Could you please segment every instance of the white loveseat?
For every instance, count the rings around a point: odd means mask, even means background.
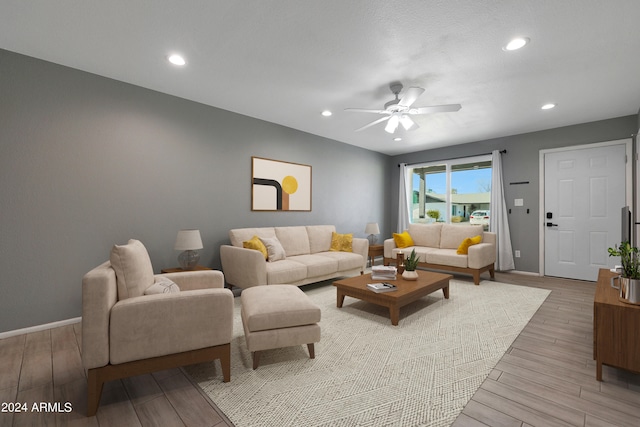
[[[352,252],[338,251],[331,251],[332,233],[336,231],[333,225],[304,226],[247,228],[233,229],[229,231],[230,245],[221,245],[220,252],[222,267],[227,283],[244,289],[259,285],[280,284],[303,285],[338,277],[351,276],[364,273],[368,252],[368,240],[363,238],[353,238]],[[282,246],[286,255],[284,259],[272,262],[266,260],[263,254],[257,250],[244,248],[242,243],[250,240],[255,236],[262,238],[276,238]]]
[[[384,241],[384,265],[396,262],[398,252],[402,251],[406,258],[414,248],[419,257],[419,266],[433,269],[473,274],[474,283],[478,285],[480,281],[480,273],[488,271],[492,279],[494,278],[494,265],[496,258],[496,234],[491,232],[483,232],[483,225],[469,225],[437,223],[433,224],[410,224],[407,230],[413,241],[414,245],[402,248],[397,247],[394,239],[388,239]],[[464,239],[482,235],[481,243],[473,245],[468,247],[468,254],[458,254],[457,250]]]

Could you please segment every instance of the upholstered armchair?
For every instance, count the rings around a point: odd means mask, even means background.
[[[87,414],[92,417],[97,412],[104,382],[176,367],[220,359],[224,383],[230,381],[230,344],[232,336],[233,310],[233,293],[224,287],[223,272],[213,270],[184,272],[154,275],[149,255],[141,242],[131,239],[127,245],[113,246],[110,259],[87,273],[82,280],[82,357],[88,380]]]

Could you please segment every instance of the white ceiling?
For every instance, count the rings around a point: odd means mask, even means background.
[[[633,114],[640,108],[640,0],[513,0],[507,1],[403,0],[324,0],[314,1],[288,0],[178,0],[130,1],[45,0],[33,1],[5,0],[0,3],[0,47],[13,51],[279,124],[349,144],[392,155]],[[388,84],[394,81],[427,89],[413,106],[462,103],[461,111],[417,117],[420,130],[398,131],[403,140],[396,143],[380,124],[361,132],[353,131],[381,116],[343,111],[349,107],[379,109],[393,97]],[[501,49],[513,36],[528,36],[532,42],[520,51],[506,52]],[[180,69],[168,63],[165,56],[174,51],[183,54],[189,63]],[[541,105],[550,101],[559,104],[554,110],[542,111]],[[335,113],[329,119],[319,114],[326,108]]]

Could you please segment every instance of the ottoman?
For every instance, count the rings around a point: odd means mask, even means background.
[[[315,358],[314,343],[320,341],[321,333],[318,323],[321,318],[321,310],[295,285],[264,285],[244,289],[241,294],[241,314],[247,346],[253,357],[253,369],[257,368],[259,364],[260,352],[265,350],[307,344],[310,358]]]

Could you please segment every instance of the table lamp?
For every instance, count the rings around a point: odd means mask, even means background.
[[[368,234],[369,244],[371,245],[375,244],[377,238],[374,236],[381,233],[378,225],[377,223],[367,223],[365,229],[365,233]]]
[[[198,250],[203,248],[203,246],[199,230],[193,229],[186,230],[179,230],[174,247],[175,250],[183,250],[178,257],[178,261],[182,269],[187,270],[193,270],[200,258]]]

